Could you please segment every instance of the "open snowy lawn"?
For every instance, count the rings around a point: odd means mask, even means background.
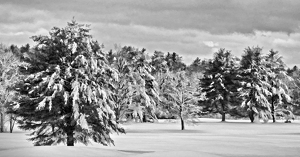
[[[46,147],[34,147],[31,142],[26,140],[28,132],[24,132],[17,130],[13,134],[7,133],[0,133],[0,157],[12,157],[16,156],[23,157],[51,157],[66,156],[73,157],[96,156],[102,157],[109,156],[119,157],[123,156],[148,157],[191,156],[216,157],[220,156],[229,157],[242,157],[264,156],[268,157],[279,156],[286,157],[290,156],[293,157],[300,156],[300,122],[298,121],[288,124],[282,122],[265,124],[261,123],[249,123],[249,121],[239,120],[229,120],[223,123],[219,122],[221,120],[203,119],[195,125],[186,125],[186,130],[180,131],[180,123],[160,121],[160,123],[134,123],[122,124],[128,133],[120,135],[112,135],[115,142],[115,146],[110,146],[106,147],[99,144],[95,144],[87,146],[78,143],[75,147],[58,146]]]

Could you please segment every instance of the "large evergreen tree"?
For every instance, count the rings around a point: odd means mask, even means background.
[[[242,57],[240,64],[241,64],[240,69],[240,75],[243,77],[241,82],[242,88],[240,88],[240,95],[243,99],[242,106],[247,108],[251,122],[254,122],[255,118],[256,117],[260,116],[266,119],[270,116],[271,105],[268,99],[272,94],[269,90],[272,87],[269,83],[270,70],[266,67],[265,60],[261,53],[262,49],[258,47],[249,48],[249,47],[245,49],[245,53]]]
[[[120,132],[125,132],[115,121],[115,115],[113,109],[114,102],[112,101],[111,92],[113,87],[112,81],[118,78],[117,72],[108,65],[100,46],[96,41],[92,40],[88,26],[80,25],[73,20],[63,29],[55,27],[50,31],[50,36],[36,36],[32,37],[37,44],[32,51],[39,56],[45,56],[38,61],[32,63],[25,72],[30,74],[26,79],[22,80],[16,85],[16,89],[21,95],[17,104],[13,106],[13,113],[17,115],[20,119],[20,129],[33,130],[30,140],[34,141],[34,145],[54,145],[62,142],[67,144],[67,146],[72,146],[77,142],[88,144],[90,140],[105,145],[113,143],[110,135],[113,131]]]
[[[236,80],[237,60],[232,56],[231,52],[224,49],[220,49],[219,52],[215,53],[213,60],[209,63],[205,71],[203,77],[200,81],[200,88],[203,93],[205,93],[207,99],[204,104],[206,104],[205,110],[212,112],[220,113],[222,116],[222,121],[225,121],[225,114],[228,113],[232,105],[230,103],[231,99],[234,95],[236,90],[236,85],[234,80]]]
[[[140,50],[130,47],[125,46],[114,54],[114,60],[112,65],[119,73],[119,79],[113,83],[115,83],[115,93],[113,97],[115,102],[116,102],[114,110],[115,108],[116,115],[118,120],[124,116],[124,114],[132,112],[135,118],[139,117],[141,120],[144,118],[144,114],[147,114],[156,120],[154,112],[156,108],[156,104],[159,98],[156,88],[155,88],[157,84],[154,77],[150,74],[152,69],[146,59],[145,49]]]
[[[278,51],[270,50],[269,54],[266,57],[266,67],[270,70],[269,77],[269,82],[271,86],[270,90],[272,94],[269,101],[270,101],[271,105],[271,110],[272,118],[273,122],[276,122],[276,113],[281,114],[286,113],[287,110],[289,105],[287,104],[291,103],[290,90],[289,86],[293,86],[294,84],[293,82],[293,78],[287,75],[287,73],[285,69],[285,65],[283,61],[281,56],[279,56]]]

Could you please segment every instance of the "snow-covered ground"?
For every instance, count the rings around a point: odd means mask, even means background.
[[[8,133],[0,133],[0,157],[58,157],[62,156],[75,157],[95,156],[120,157],[126,156],[145,157],[160,157],[179,156],[186,157],[190,156],[205,157],[217,157],[221,156],[230,157],[245,157],[262,156],[271,157],[276,156],[289,157],[287,156],[295,157],[300,155],[300,122],[296,121],[289,123],[284,123],[281,121],[277,123],[249,123],[249,120],[229,120],[225,123],[215,119],[201,119],[200,122],[193,125],[186,125],[186,130],[180,131],[180,123],[174,122],[169,122],[162,120],[158,123],[128,123],[123,125],[127,132],[126,134],[116,135],[112,135],[115,142],[115,146],[110,146],[106,147],[99,144],[95,144],[87,146],[78,143],[75,147],[57,146],[47,146],[34,147],[30,141],[26,141],[28,132],[17,130],[12,134]]]

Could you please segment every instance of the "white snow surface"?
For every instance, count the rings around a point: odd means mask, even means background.
[[[283,120],[276,123],[250,123],[249,120],[229,120],[222,122],[218,119],[208,119],[202,118],[193,125],[186,125],[186,130],[180,130],[180,123],[175,121],[161,120],[157,123],[133,123],[133,122],[122,124],[127,133],[118,135],[114,133],[112,136],[115,142],[115,146],[104,146],[95,143],[87,146],[81,144],[77,144],[73,147],[68,147],[63,145],[53,146],[33,146],[32,142],[25,140],[30,136],[25,136],[30,132],[25,132],[15,128],[14,133],[0,133],[0,157],[91,157],[95,156],[100,157],[126,157],[130,156],[139,157],[171,157],[175,156],[182,157],[241,157],[252,157],[256,156],[267,157],[291,157],[299,156],[300,152],[300,122],[296,120],[291,123],[283,123]]]

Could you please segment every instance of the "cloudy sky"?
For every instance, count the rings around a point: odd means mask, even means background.
[[[195,57],[206,58],[211,58],[216,51],[220,48],[225,48],[232,51],[233,54],[240,56],[244,53],[243,51],[246,47],[258,46],[263,47],[263,52],[267,54],[270,49],[278,50],[283,57],[285,61],[289,66],[300,65],[300,1],[296,0],[201,0],[82,0],[53,0],[49,1],[35,0],[0,0],[0,42],[6,44],[12,44],[23,45],[27,43],[34,44],[29,37],[40,34],[47,35],[52,26],[65,27],[67,22],[71,21],[74,16],[78,23],[91,24],[93,38],[104,44],[108,50],[113,48],[115,43],[123,46],[128,45],[140,48],[146,48],[147,52],[151,54],[156,50],[167,52],[176,52],[183,56],[184,61],[189,65]]]

